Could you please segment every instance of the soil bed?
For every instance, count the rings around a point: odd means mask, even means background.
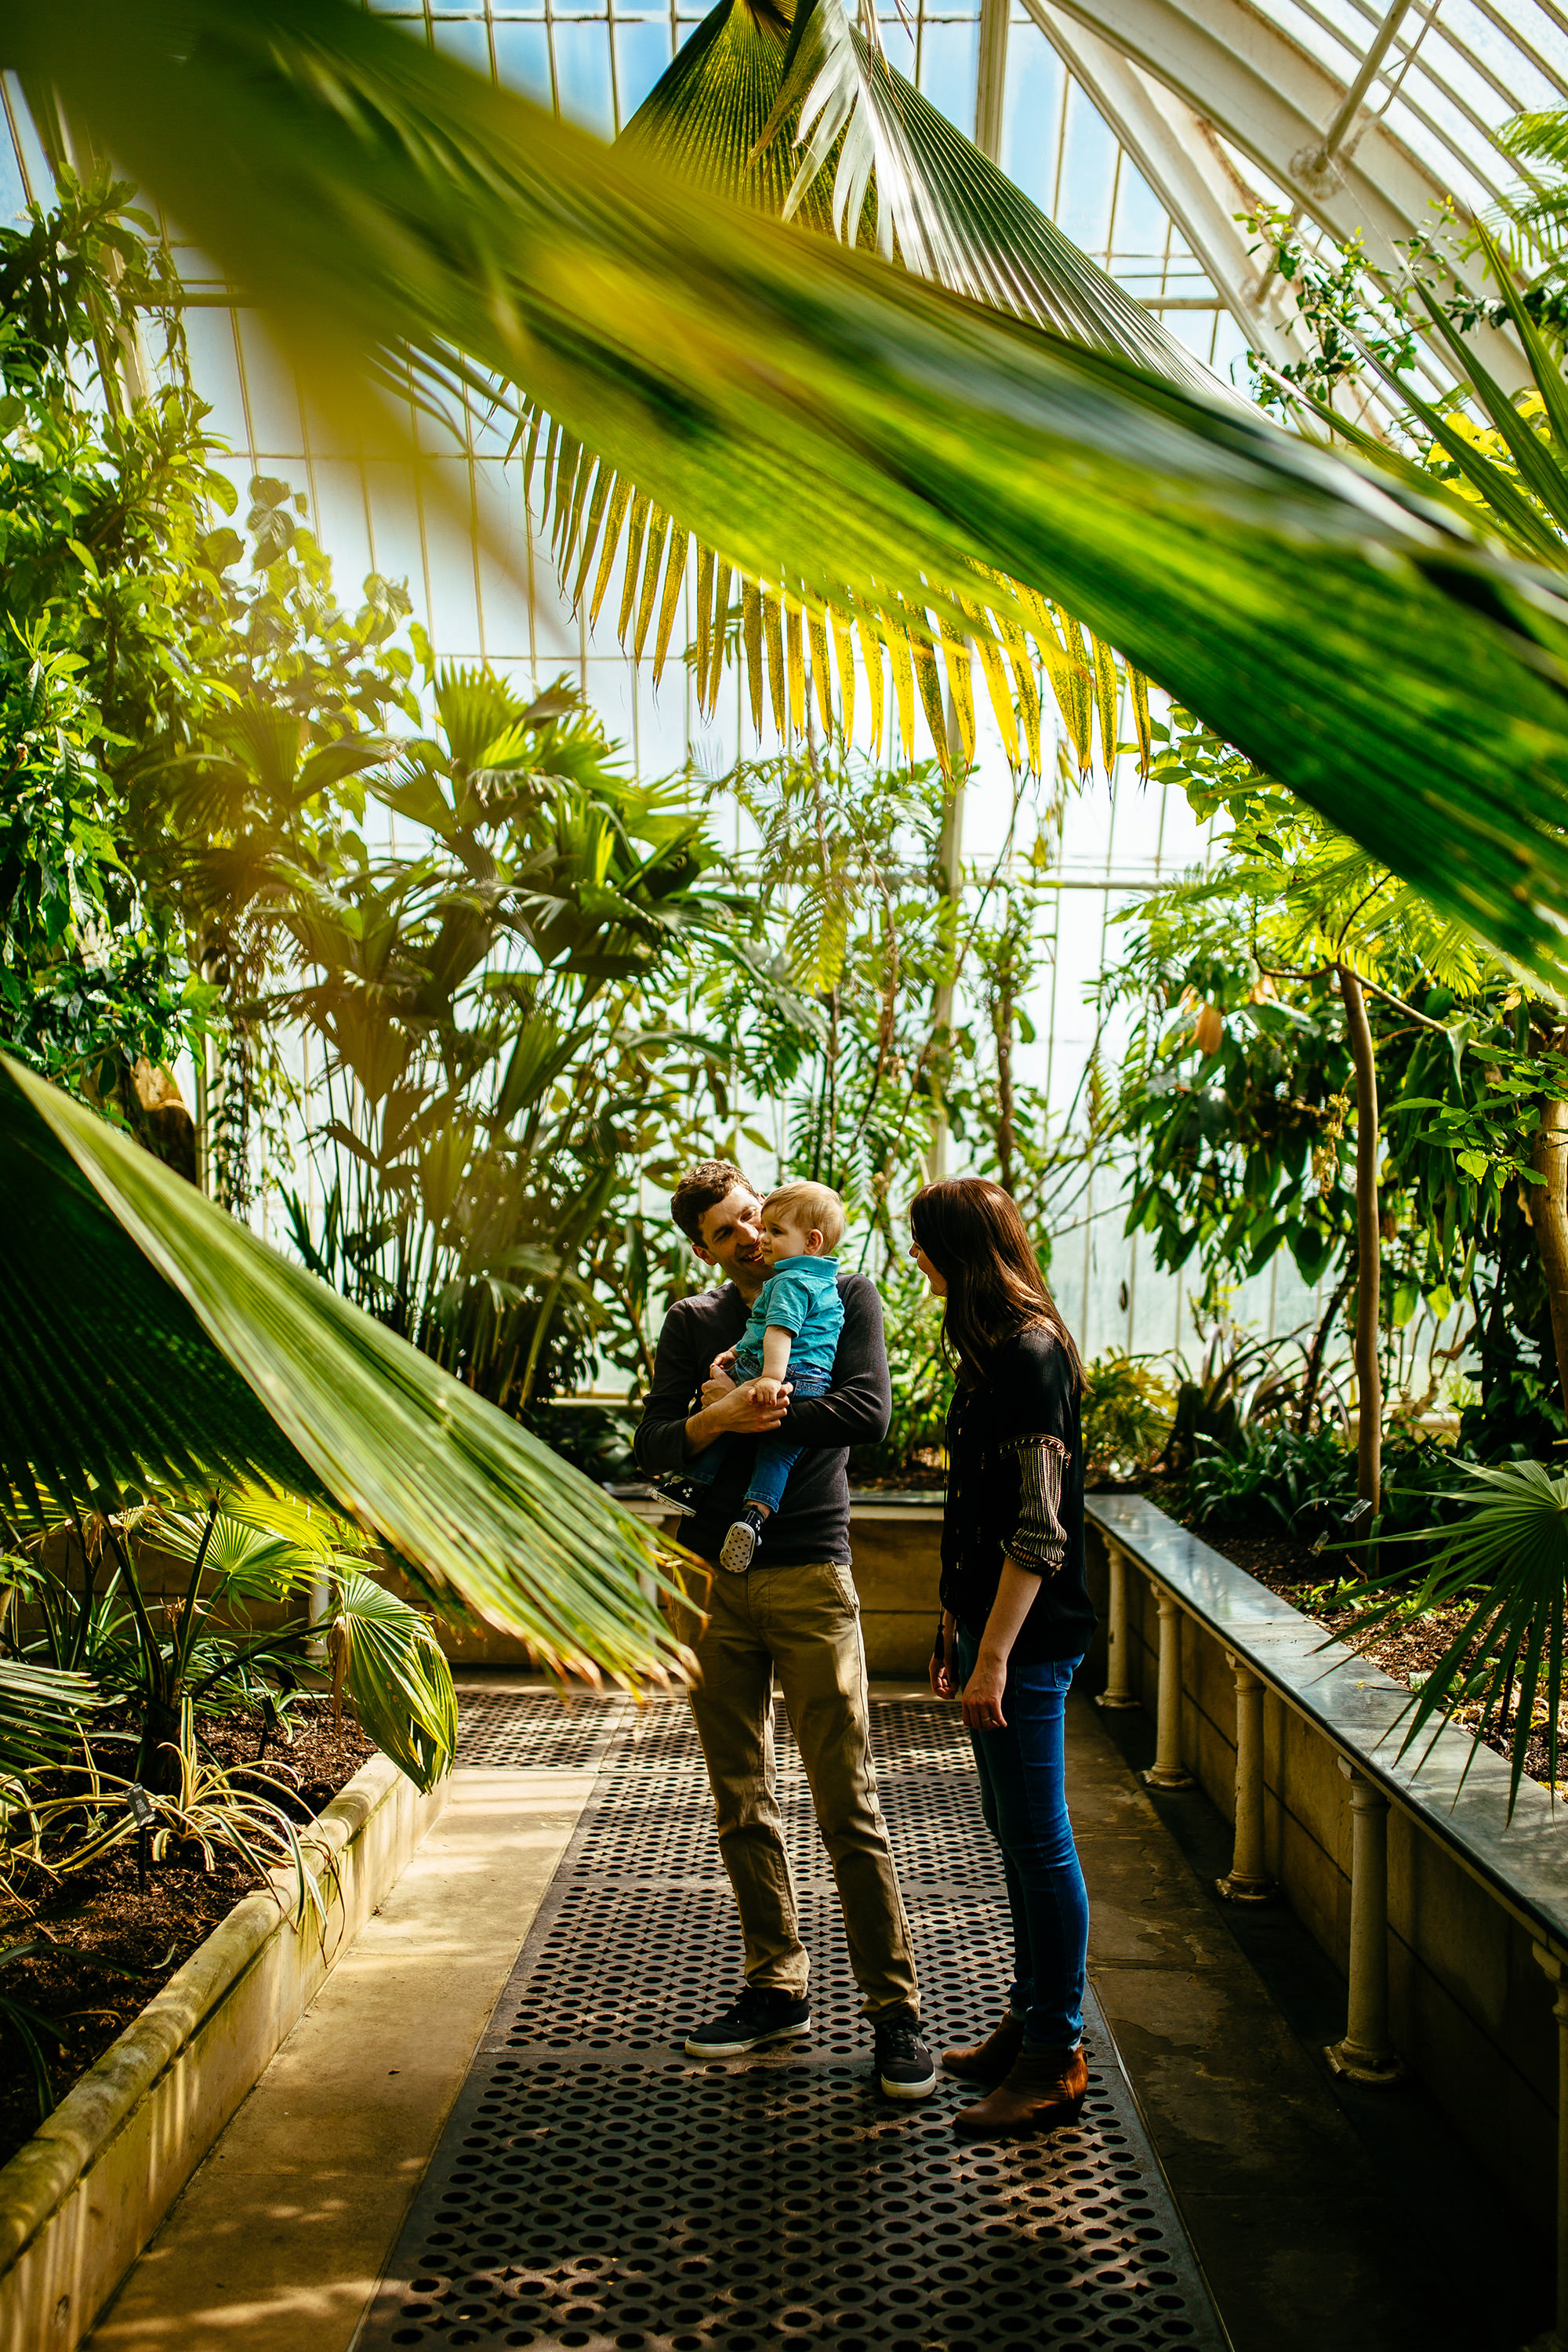
[[[1169,1516],[1192,1530],[1219,1554],[1321,1625],[1326,1633],[1351,1641],[1362,1612],[1356,1597],[1360,1578],[1347,1554],[1316,1551],[1293,1540],[1278,1526],[1249,1528],[1218,1528],[1200,1522],[1187,1502],[1183,1484],[1174,1478],[1142,1481],[1137,1488]],[[1414,1621],[1395,1622],[1366,1645],[1362,1654],[1406,1689],[1436,1664],[1464,1622],[1468,1610],[1464,1606],[1431,1612]],[[1527,1750],[1525,1777],[1551,1787],[1544,1706],[1537,1702],[1535,1728]],[[1504,1759],[1511,1759],[1511,1734],[1500,1731],[1495,1717],[1481,1741]],[[1458,1727],[1479,1735],[1479,1706],[1459,1706],[1450,1719]],[[1568,1713],[1565,1709],[1560,1730],[1560,1771],[1568,1750]]]
[[[40,1938],[47,1947],[0,1970],[0,1991],[38,2011],[58,2029],[62,2043],[42,2042],[57,2099],[117,2038],[232,1908],[261,1882],[247,1868],[219,1859],[211,1874],[170,1861],[150,1870],[145,1892],[140,1888],[135,1847],[131,1845],[41,1893],[34,1885],[31,1903],[0,1898],[0,1949]],[[302,1699],[290,1708],[291,1747],[269,1739],[262,1772],[280,1762],[279,1782],[298,1780],[299,1789],[257,1788],[301,1826],[317,1816],[375,1751],[349,1715],[335,1727],[330,1699]],[[0,2164],[7,2160],[38,2126],[38,2105],[32,2070],[14,2028],[5,2023],[0,2042]],[[197,1722],[201,1743],[226,1768],[254,1764],[261,1729],[260,1717],[237,1716]],[[129,1750],[116,1741],[98,1751],[101,1768],[123,1777]],[[131,1727],[107,1710],[95,1723],[100,1733]]]

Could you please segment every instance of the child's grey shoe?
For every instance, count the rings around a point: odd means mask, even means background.
[[[721,1569],[731,1573],[743,1573],[750,1568],[759,1543],[764,1517],[754,1507],[747,1506],[727,1532],[720,1550],[719,1563]]]

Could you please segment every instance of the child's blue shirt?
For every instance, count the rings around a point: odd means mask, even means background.
[[[798,1256],[784,1260],[768,1278],[754,1304],[736,1352],[761,1360],[765,1332],[769,1327],[787,1328],[792,1334],[790,1368],[831,1372],[845,1318],[844,1308],[837,1288],[838,1261],[831,1256]]]

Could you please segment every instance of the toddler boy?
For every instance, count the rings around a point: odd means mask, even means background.
[[[713,1371],[731,1370],[736,1380],[752,1381],[759,1400],[774,1403],[786,1387],[796,1397],[817,1397],[828,1390],[845,1315],[837,1286],[839,1266],[834,1253],[842,1235],[846,1216],[840,1197],[824,1185],[802,1181],[777,1187],[762,1202],[763,1257],[773,1270],[763,1284],[737,1347],[714,1360]],[[755,1462],[741,1516],[730,1528],[721,1547],[719,1565],[736,1574],[750,1568],[766,1519],[777,1510],[802,1446],[783,1429],[757,1439]],[[711,1484],[729,1440],[723,1437],[706,1449],[689,1474],[697,1484]]]

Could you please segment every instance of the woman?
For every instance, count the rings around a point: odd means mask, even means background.
[[[943,1339],[958,1377],[947,1426],[949,1473],[942,1541],[942,1614],[930,1675],[935,1694],[961,1696],[980,1778],[983,1814],[1001,1850],[1012,1917],[1016,1969],[1006,2016],[982,2044],[943,2053],[946,2071],[989,2092],[955,2116],[958,2132],[978,2137],[1015,2137],[1077,2120],[1089,2079],[1080,2042],[1088,1935],[1088,1901],[1065,1801],[1065,1697],[1096,1622],[1084,1583],[1083,1474],[1079,1429],[1082,1375],[1078,1353],[1046,1286],[1019,1211],[1007,1192],[983,1178],[960,1178],[926,1186],[911,1202],[912,1255],[944,1308]]]

